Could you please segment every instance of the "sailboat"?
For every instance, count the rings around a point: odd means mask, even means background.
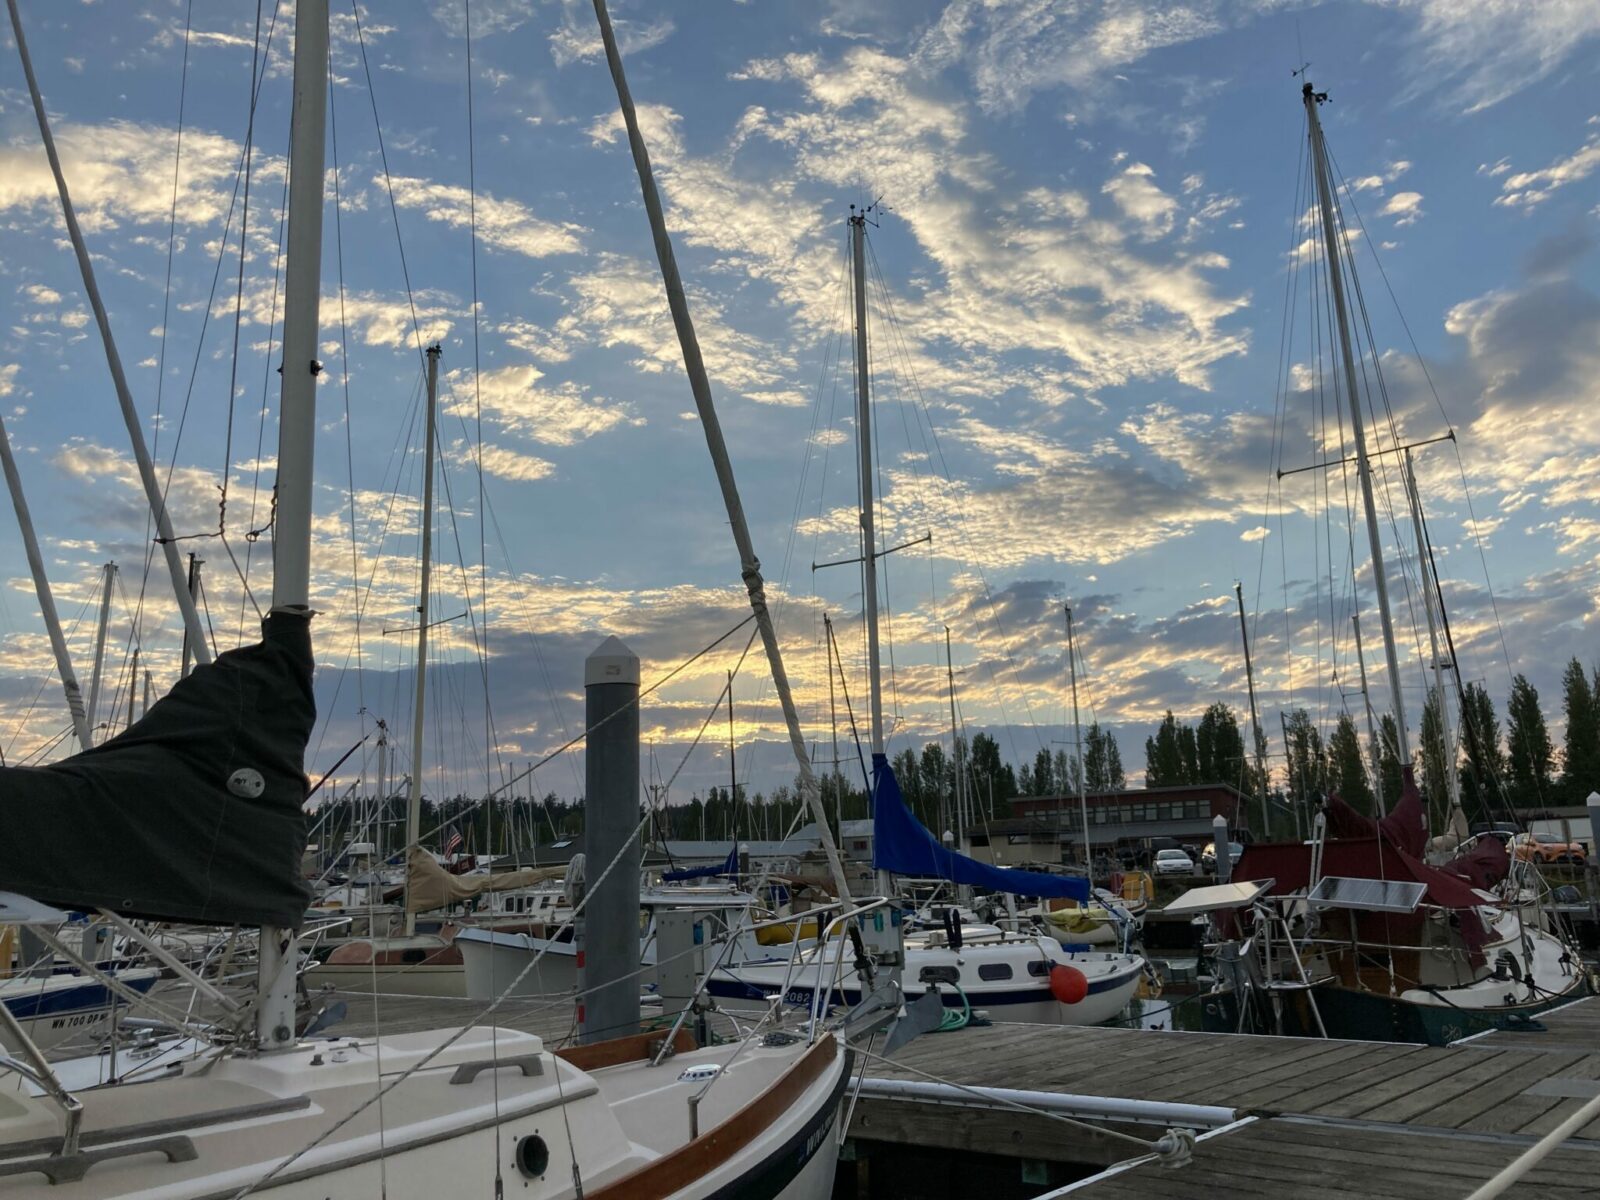
[[[1462,846],[1465,823],[1453,785],[1450,829],[1430,841],[1426,808],[1412,776],[1385,564],[1366,438],[1344,276],[1349,266],[1318,109],[1328,96],[1306,81],[1302,88],[1320,225],[1340,349],[1339,389],[1348,404],[1402,768],[1402,793],[1379,821],[1356,812],[1336,796],[1326,798],[1311,843],[1249,845],[1234,870],[1240,884],[1194,889],[1165,910],[1210,915],[1217,983],[1201,1004],[1207,1028],[1442,1044],[1483,1031],[1511,1026],[1592,990],[1576,949],[1520,901],[1503,843],[1492,837]],[[1434,582],[1424,587],[1432,633]],[[1443,696],[1434,637],[1435,686]],[[1416,502],[1408,460],[1407,491]]]
[[[1139,955],[1067,948],[1047,932],[1009,932],[994,926],[966,926],[955,907],[944,909],[944,926],[905,934],[903,990],[909,1002],[936,991],[945,1009],[965,1014],[982,1008],[992,1020],[1052,1024],[1095,1024],[1118,1015],[1133,997],[1147,965]],[[873,860],[880,892],[892,894],[891,876],[948,881],[966,889],[1087,902],[1091,893],[1088,879],[1013,870],[983,864],[944,845],[922,826],[906,805],[885,751],[879,639],[878,560],[874,491],[873,416],[869,366],[865,274],[865,231],[875,206],[849,207],[853,273],[859,497],[872,768]],[[757,1014],[775,1003],[805,1008],[858,1005],[869,984],[843,963],[838,944],[824,943],[789,962],[717,969],[708,982],[707,992],[729,1011]]]
[[[609,1200],[754,1195],[820,1200],[830,1192],[839,1139],[833,1134],[850,1058],[831,1030],[773,1031],[736,1046],[698,1048],[687,1035],[636,1034],[553,1052],[535,1035],[482,1025],[376,1038],[339,1037],[300,1024],[295,1006],[296,941],[310,895],[299,869],[306,840],[304,753],[315,722],[310,575],[315,390],[329,27],[328,0],[299,0],[295,11],[291,174],[272,606],[258,641],[201,665],[123,734],[48,767],[0,769],[0,885],[38,903],[198,924],[262,926],[255,1008],[207,1050],[148,1081],[71,1092],[3,1005],[0,1016],[22,1053],[0,1059],[0,1197],[86,1200],[137,1195],[182,1200],[267,1193],[290,1200],[379,1194],[401,1199],[538,1187],[538,1195]],[[56,158],[14,0],[10,10],[46,148]],[[621,94],[620,58],[603,4],[595,5]],[[76,249],[84,246],[61,176],[63,212]],[[79,851],[65,860],[35,850],[70,840]],[[23,921],[42,915],[21,902],[3,908]]]

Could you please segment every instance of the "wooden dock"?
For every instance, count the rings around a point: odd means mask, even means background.
[[[1090,1197],[1262,1196],[1349,1200],[1354,1197],[1406,1197],[1415,1200],[1465,1196],[1600,1090],[1600,998],[1590,998],[1541,1017],[1542,1032],[1497,1033],[1448,1047],[1107,1028],[1000,1025],[922,1036],[889,1060],[873,1059],[865,1072],[870,1079],[941,1080],[968,1086],[1206,1106],[1228,1111],[1233,1121],[1203,1138],[1190,1165],[1177,1171],[1152,1163],[1088,1177],[1072,1187]],[[849,1131],[859,1141],[997,1154],[1085,1168],[1128,1160],[1128,1144],[1089,1134],[1058,1119],[995,1106],[972,1096],[970,1105],[895,1098],[859,1101]],[[1600,1196],[1600,1126],[1597,1120],[1507,1195]],[[1150,1138],[1160,1129],[1110,1126]]]
[[[1088,1200],[1235,1196],[1257,1200],[1460,1200],[1600,1091],[1600,998],[1589,998],[1544,1014],[1530,1031],[1489,1033],[1446,1047],[1117,1028],[998,1025],[921,1036],[890,1058],[868,1053],[861,1069],[866,1080],[941,1081],[962,1086],[1049,1094],[1069,1110],[1077,1097],[1195,1106],[1207,1116],[1191,1162],[1177,1170],[1139,1157],[1140,1150],[1115,1134],[1159,1137],[1164,1125],[1099,1119],[1087,1125],[969,1095],[932,1099],[863,1095],[851,1104],[839,1195],[877,1196],[891,1180],[896,1194],[909,1197],[983,1194],[990,1198],[1082,1195]],[[436,998],[323,992],[317,1004],[342,1003],[346,1012],[328,1032],[358,1037],[461,1025],[481,1019],[484,1002]],[[1596,1120],[1505,1194],[1525,1198],[1600,1196],[1600,1122]],[[571,999],[518,999],[502,1004],[492,1023],[539,1034],[554,1048],[576,1039]],[[925,1186],[900,1174],[917,1161],[932,1181]],[[732,1022],[713,1014],[717,1036],[734,1036]]]

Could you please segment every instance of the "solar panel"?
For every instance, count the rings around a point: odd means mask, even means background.
[[[1426,891],[1426,884],[1413,881],[1396,881],[1330,876],[1324,876],[1309,894],[1308,899],[1312,907],[1398,913],[1412,913],[1418,907]]]
[[[1192,888],[1163,908],[1163,913],[1171,915],[1200,915],[1206,913],[1247,907],[1273,886],[1274,880],[1267,880],[1233,883]]]

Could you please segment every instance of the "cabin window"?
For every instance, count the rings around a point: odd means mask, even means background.
[[[402,952],[402,962],[407,965],[418,964],[424,962],[427,956],[427,951],[419,948],[417,949],[407,949]]]
[[[988,981],[1010,980],[1013,976],[1013,970],[1010,964],[1004,963],[991,963],[989,964],[980,964],[978,968],[978,975],[981,980]]]
[[[1027,968],[1030,975],[1037,977],[1044,977],[1048,976],[1052,963],[1042,960],[1036,960],[1028,963]]]

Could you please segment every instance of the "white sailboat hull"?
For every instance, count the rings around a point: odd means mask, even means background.
[[[578,988],[578,971],[575,944],[523,935],[485,931],[463,931],[454,942],[463,959],[465,996],[472,999],[492,1000],[510,987],[509,996],[527,996],[572,993]],[[529,965],[542,951],[544,956],[529,970]]]
[[[0,981],[0,999],[36,1047],[47,1052],[70,1043],[85,1043],[108,1032],[114,1008],[126,1014],[130,1006],[94,978],[76,974],[61,974],[32,978],[26,977]],[[139,992],[147,991],[161,975],[157,969],[137,968],[115,972],[119,982]],[[15,1053],[20,1049],[0,1038],[0,1045]]]
[[[994,1022],[1083,1026],[1117,1019],[1135,995],[1146,964],[1140,956],[1098,952],[1066,953],[1051,939],[1043,937],[965,946],[960,952],[941,947],[907,946],[903,988],[909,1001],[925,994],[924,972],[954,972],[960,992],[946,983],[939,990],[946,1009],[971,1008]],[[837,1009],[859,1003],[863,988],[848,959],[841,965],[829,953],[821,964],[814,955],[791,970],[782,964],[725,968],[714,972],[706,988],[720,1008],[746,1017],[766,1013],[777,995],[785,1006],[810,1009],[821,979],[830,981],[828,1006]],[[1034,973],[1042,964],[1073,966],[1084,973],[1089,993],[1074,1004],[1062,1003],[1052,994],[1047,973]]]
[[[618,1200],[645,1195],[691,1200],[752,1194],[823,1200],[831,1190],[838,1143],[837,1117],[848,1077],[848,1053],[830,1036],[815,1044],[724,1046],[685,1051],[652,1068],[645,1057],[649,1038],[629,1039],[628,1060],[607,1066],[605,1045],[577,1049],[596,1055],[587,1071],[544,1050],[538,1038],[516,1031],[475,1028],[440,1052],[445,1031],[384,1038],[380,1073],[375,1043],[327,1041],[260,1058],[220,1058],[207,1071],[85,1093],[85,1151],[90,1157],[123,1150],[50,1183],[43,1169],[61,1170],[59,1110],[22,1090],[0,1096],[0,1193],[7,1200],[194,1200],[231,1195],[243,1187],[282,1200],[386,1195],[392,1200],[495,1194],[497,1175],[510,1192],[555,1199],[575,1196],[574,1158],[586,1200]],[[419,1068],[375,1104],[377,1088],[412,1066]],[[701,1093],[698,1137],[691,1137],[689,1096]]]

